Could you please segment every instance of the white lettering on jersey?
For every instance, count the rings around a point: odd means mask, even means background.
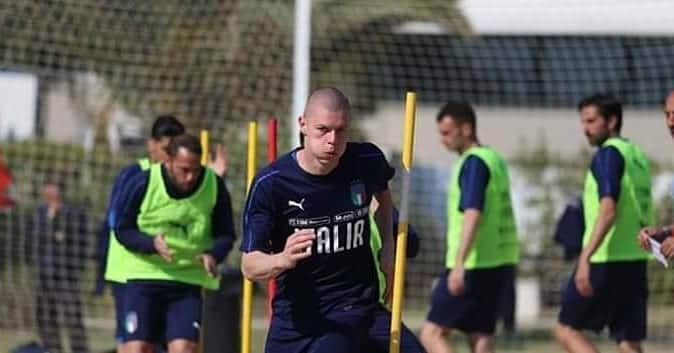
[[[361,220],[355,223],[355,236],[353,242],[353,248],[359,247],[364,245],[363,232],[364,234],[365,224],[365,220]]]
[[[324,254],[322,253],[330,254],[330,229],[327,227],[321,227],[317,229],[316,234],[317,254]]]
[[[316,250],[317,254],[333,254],[348,250],[354,249],[365,245],[363,236],[365,228],[366,219],[361,219],[354,222],[343,223],[334,225],[331,227],[327,226],[323,226],[316,229]],[[342,240],[340,240],[340,231],[346,232],[345,233]]]

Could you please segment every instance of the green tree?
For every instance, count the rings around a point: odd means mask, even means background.
[[[283,116],[289,112],[294,11],[294,1],[286,0],[203,0],[187,2],[180,0],[144,1],[120,0],[62,0],[46,2],[5,1],[0,12],[0,62],[5,67],[36,72],[46,81],[67,79],[71,74],[92,72],[104,78],[112,92],[92,119],[102,137],[110,106],[117,101],[149,121],[158,112],[174,112],[188,121],[190,126],[223,130],[228,122],[263,118],[272,114]],[[469,26],[456,7],[456,1],[437,0],[421,2],[409,0],[379,2],[314,0],[312,15],[312,85],[340,84],[354,97],[358,107],[371,108],[375,97],[368,82],[364,64],[376,62],[377,56],[385,55],[382,49],[395,25],[411,20],[433,21],[459,34],[467,34]]]

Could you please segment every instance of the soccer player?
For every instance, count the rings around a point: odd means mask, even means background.
[[[115,304],[116,322],[115,338],[117,343],[118,353],[121,353],[121,348],[124,341],[124,322],[123,305],[125,276],[124,275],[122,259],[126,251],[119,243],[111,232],[115,222],[117,213],[116,206],[122,186],[130,178],[148,169],[152,163],[161,163],[168,159],[166,148],[171,138],[185,133],[185,127],[178,119],[170,115],[160,115],[152,124],[150,137],[146,141],[148,157],[140,159],[136,162],[124,168],[115,179],[109,199],[107,213],[99,234],[98,255],[98,276],[96,284],[96,293],[102,294],[106,280],[112,284],[112,291]],[[210,161],[210,165],[217,174],[224,177],[227,171],[227,157],[223,147],[218,144],[214,158]]]
[[[151,128],[151,135],[146,141],[146,146],[149,158],[143,158],[123,169],[115,179],[109,198],[107,213],[99,234],[98,255],[98,277],[96,285],[96,292],[102,294],[106,280],[112,284],[112,291],[115,304],[116,322],[115,339],[117,343],[117,352],[121,353],[124,338],[123,305],[125,276],[122,260],[126,251],[111,233],[117,218],[116,206],[122,187],[130,178],[149,169],[151,163],[159,163],[168,159],[166,148],[171,138],[183,134],[185,130],[184,125],[171,115],[164,115],[156,118]]]
[[[347,143],[347,132],[351,114],[350,102],[342,92],[334,88],[321,88],[311,93],[299,124],[304,140],[303,146],[290,152],[260,171],[255,178],[244,210],[244,233],[241,245],[243,274],[251,280],[265,280],[275,277],[278,285],[272,306],[272,317],[265,349],[267,353],[336,352],[388,352],[390,313],[379,303],[377,273],[370,246],[369,206],[373,197],[380,203],[374,216],[384,241],[379,259],[386,276],[386,293],[392,292],[393,248],[391,209],[391,196],[387,185],[394,172],[379,149],[370,143]],[[401,352],[423,352],[422,348],[408,328],[401,332]]]
[[[615,341],[620,352],[642,352],[641,342],[646,336],[647,312],[647,253],[641,250],[634,238],[641,228],[654,222],[654,211],[651,193],[651,178],[648,158],[637,145],[620,136],[622,121],[622,104],[614,98],[606,95],[597,94],[583,99],[578,105],[582,126],[590,144],[598,148],[586,177],[583,198],[584,217],[586,226],[583,238],[583,246],[574,275],[563,291],[561,308],[554,334],[567,352],[598,352],[592,343],[583,335],[582,330],[590,330],[599,333],[605,326],[609,326],[611,338]]]
[[[651,237],[661,243],[661,252],[666,258],[670,260],[674,259],[674,224],[660,228],[652,227],[643,228],[639,234],[639,242],[642,248],[646,250],[651,249],[647,238]],[[672,91],[666,98],[664,107],[665,121],[672,137],[674,138],[674,91]]]
[[[118,208],[120,212],[115,228],[115,237],[129,251],[123,258],[125,276],[127,280],[124,301],[125,329],[125,353],[142,353],[151,352],[154,344],[167,340],[169,353],[194,353],[198,341],[201,318],[201,288],[217,289],[219,281],[216,275],[216,265],[223,260],[233,245],[234,237],[230,196],[223,181],[209,168],[202,167],[200,163],[202,151],[199,139],[190,135],[181,135],[171,139],[167,147],[168,158],[164,163],[151,165],[150,169],[134,176],[123,187]]]
[[[510,183],[508,169],[504,159],[493,149],[480,143],[478,139],[476,117],[473,109],[468,103],[450,101],[445,104],[436,117],[438,130],[443,144],[450,150],[459,153],[459,158],[454,166],[448,192],[448,219],[446,271],[442,273],[432,293],[431,306],[426,320],[421,327],[420,338],[426,350],[432,353],[449,352],[454,351],[445,338],[455,330],[463,331],[468,337],[471,351],[478,353],[493,352],[492,338],[503,293],[502,289],[512,274],[512,267],[519,261],[519,246],[510,195]]]

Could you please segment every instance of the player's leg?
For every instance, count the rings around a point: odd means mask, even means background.
[[[507,337],[513,335],[515,330],[515,315],[516,293],[515,287],[516,277],[516,270],[514,265],[504,266],[504,285],[502,288],[502,292],[500,302],[498,319],[502,321],[504,334],[505,333]]]
[[[165,309],[165,300],[162,296],[161,289],[153,284],[141,283],[131,281],[126,284],[123,302],[124,302],[124,315],[125,341],[123,349],[124,353],[154,353],[154,343],[163,338],[162,332],[164,331],[165,319],[164,309]]]
[[[641,342],[646,338],[647,330],[647,304],[648,292],[647,265],[645,261],[634,261],[636,262],[617,263],[613,266],[611,279],[614,295],[618,297],[618,301],[609,326],[611,338],[617,342],[618,351],[622,353],[642,353],[642,349]]]
[[[195,341],[184,339],[174,339],[168,342],[168,353],[192,353],[196,352],[197,342]]]
[[[391,313],[381,305],[373,314],[373,320],[368,331],[368,336],[366,339],[369,352],[376,353],[385,353],[389,351],[390,341],[390,333]],[[420,342],[411,331],[402,323],[400,335],[400,352],[405,353],[416,353],[425,352]]]
[[[554,329],[554,336],[568,353],[593,353],[598,351],[581,331],[586,330],[600,332],[607,323],[615,303],[614,297],[607,288],[608,282],[608,268],[606,264],[591,264],[590,279],[594,292],[593,297],[584,297],[578,292],[575,282],[575,271],[570,278],[562,294],[562,302],[557,325]]]
[[[558,323],[554,330],[555,337],[567,352],[572,353],[598,353],[597,349],[594,346],[583,334],[580,330],[564,324]]]
[[[124,343],[125,327],[124,323],[125,317],[123,301],[124,299],[124,292],[125,284],[121,283],[112,283],[112,292],[115,310],[116,327],[115,330],[115,340],[117,344],[117,353],[126,353],[123,351]]]
[[[360,352],[365,353],[368,351],[362,351],[362,347],[359,343],[353,336],[346,332],[334,331],[325,334],[312,340],[307,353],[332,353],[351,352],[355,353]]]
[[[265,353],[358,353],[362,347],[356,343],[353,337],[347,333],[336,331],[330,332],[315,336],[303,336],[295,332],[290,332],[282,333],[277,329],[275,334],[268,334],[265,346]]]
[[[464,280],[466,289],[466,295],[472,296],[476,304],[470,315],[470,320],[466,320],[462,329],[468,336],[468,341],[471,352],[478,353],[492,353],[494,349],[493,339],[496,327],[496,322],[502,307],[503,289],[512,278],[512,266],[500,266],[502,267],[471,270],[466,272]]]
[[[170,299],[168,303],[166,315],[166,339],[168,343],[168,353],[192,353],[196,352],[197,344],[199,338],[201,326],[201,311],[202,305],[201,288],[197,286],[179,284],[175,284],[172,288],[169,286],[166,290]]]
[[[302,324],[298,329],[298,322],[289,317],[283,318],[278,315],[273,315],[271,321],[266,339],[265,348],[265,353],[335,353],[342,352],[357,353],[361,352],[362,346],[355,335],[352,327],[337,326],[332,322],[320,319],[316,319],[311,327],[306,327]]]
[[[430,353],[453,353],[453,347],[446,341],[452,331],[448,328],[444,327],[430,321],[425,321],[422,325],[420,329],[419,337],[424,348]]]
[[[462,324],[470,314],[476,304],[471,297],[465,295],[459,296],[453,296],[448,289],[447,280],[449,273],[449,269],[441,273],[432,291],[430,309],[425,322],[421,325],[419,336],[420,340],[427,352],[432,353],[451,353],[453,350],[447,339],[451,334],[454,329],[462,327]]]

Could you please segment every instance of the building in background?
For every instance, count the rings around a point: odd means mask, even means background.
[[[35,133],[37,111],[38,89],[38,80],[35,74],[7,71],[0,71],[0,141],[5,140],[19,140],[33,137]]]

